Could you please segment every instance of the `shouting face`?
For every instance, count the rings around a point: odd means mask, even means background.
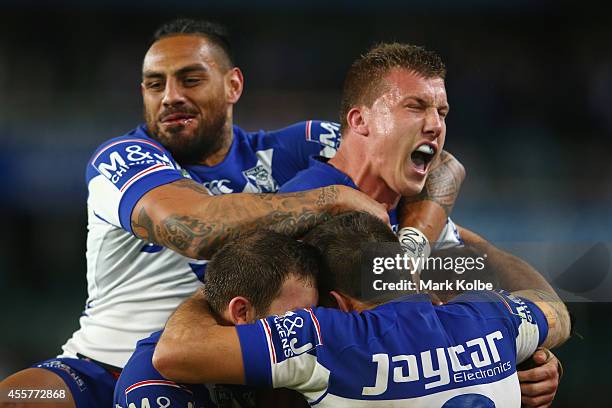
[[[446,129],[445,118],[449,109],[443,78],[438,77],[426,78],[409,70],[394,68],[385,76],[382,94],[375,100],[370,108],[365,108],[363,114],[368,131],[368,154],[372,161],[372,168],[390,189],[402,196],[411,196],[419,193],[422,189],[433,160],[439,155],[444,145]]]

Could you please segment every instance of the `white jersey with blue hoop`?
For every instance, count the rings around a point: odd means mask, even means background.
[[[263,319],[255,323],[236,327],[242,350],[246,384],[251,386],[286,387],[300,391],[314,407],[385,407],[450,408],[466,407],[497,408],[520,408],[521,394],[515,365],[529,357],[544,340],[548,332],[547,321],[540,309],[528,300],[500,291],[465,293],[446,305],[434,306],[427,295],[411,295],[360,313],[346,313],[335,309],[319,308],[305,309]]]
[[[273,193],[284,183],[308,166],[308,157],[314,155],[333,156],[339,142],[339,125],[330,122],[306,121],[272,132],[247,132],[234,125],[232,145],[225,159],[216,166],[187,166],[182,168],[162,145],[148,135],[145,127],[141,126],[123,136],[106,141],[96,151],[87,166],[88,206],[87,269],[88,297],[85,310],[80,319],[80,327],[63,347],[62,357],[76,357],[77,353],[114,366],[122,367],[133,352],[137,341],[162,328],[172,311],[200,285],[204,274],[206,261],[190,259],[166,248],[148,243],[134,236],[131,227],[131,213],[138,200],[153,188],[185,178],[190,178],[202,184],[214,195],[238,192]]]

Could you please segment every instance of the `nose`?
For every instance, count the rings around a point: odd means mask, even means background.
[[[443,121],[439,114],[437,109],[433,108],[427,109],[423,131],[426,135],[432,138],[432,140],[438,137],[442,130],[443,125]]]
[[[174,106],[181,105],[185,103],[185,97],[182,91],[182,88],[177,80],[172,78],[168,79],[165,85],[163,97],[162,102],[165,107],[169,107]]]

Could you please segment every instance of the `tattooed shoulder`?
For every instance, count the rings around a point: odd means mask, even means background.
[[[132,221],[132,227],[133,231],[136,236],[141,238],[150,242],[157,242],[155,235],[154,223],[151,218],[147,213],[145,208],[143,206],[139,212],[136,221]]]

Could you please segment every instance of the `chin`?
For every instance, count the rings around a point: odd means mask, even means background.
[[[400,194],[404,197],[410,197],[418,195],[423,189],[425,183],[409,183],[409,184],[404,187],[406,188],[401,189]]]

